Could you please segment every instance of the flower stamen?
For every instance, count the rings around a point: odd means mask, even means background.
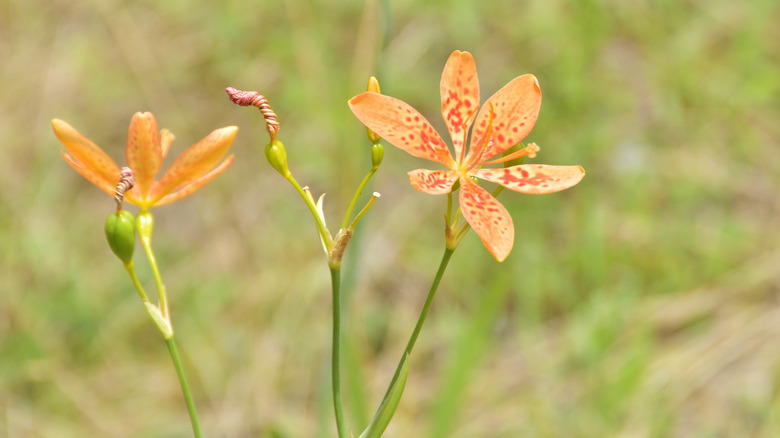
[[[469,134],[469,128],[473,122],[474,118],[475,118],[480,105],[477,105],[469,115],[467,116],[462,125],[463,138],[462,145],[458,159],[458,163],[462,163],[465,158],[465,151]]]
[[[475,145],[475,150],[471,152],[469,161],[466,167],[468,169],[472,169],[478,164],[483,164],[482,154],[487,150],[493,135],[493,121],[495,113],[494,112],[492,103],[488,102],[490,109],[486,132]]]
[[[487,161],[482,164],[498,164],[513,160],[522,157],[526,156],[530,158],[535,158],[536,154],[540,149],[536,143],[529,143],[527,146],[513,153],[495,160]]]

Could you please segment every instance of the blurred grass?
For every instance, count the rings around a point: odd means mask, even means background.
[[[512,254],[502,265],[494,262],[473,234],[457,250],[414,354],[407,389],[387,437],[602,437],[768,437],[780,435],[780,369],[778,307],[780,144],[780,35],[780,4],[772,0],[515,2],[312,1],[139,2],[9,1],[0,10],[0,437],[187,437],[189,427],[173,369],[126,276],[104,244],[101,227],[113,203],[64,164],[48,120],[62,117],[120,161],[131,113],[150,109],[177,137],[174,154],[221,125],[239,125],[233,168],[191,198],[157,210],[156,245],[184,358],[207,436],[333,437],[328,390],[329,295],[327,271],[308,214],[287,185],[264,162],[260,148],[266,140],[258,112],[231,106],[222,90],[228,85],[265,93],[282,119],[282,135],[297,179],[325,197],[330,222],[336,224],[368,162],[364,130],[346,109],[346,100],[363,89],[368,75],[378,75],[383,92],[410,102],[440,128],[438,82],[445,59],[453,49],[470,50],[476,58],[485,98],[519,73],[536,73],[546,97],[530,140],[540,144],[539,163],[583,165],[589,174],[577,188],[555,195],[533,197],[504,193],[501,198],[514,217],[518,237]],[[344,262],[348,294],[347,418],[354,430],[364,426],[379,401],[418,312],[442,250],[441,217],[444,201],[413,191],[403,172],[425,164],[387,145],[385,161],[372,186],[383,196],[363,222]]]

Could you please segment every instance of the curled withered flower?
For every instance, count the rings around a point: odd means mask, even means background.
[[[120,171],[120,179],[116,186],[114,198],[117,204],[117,212],[121,211],[124,197],[124,193],[129,190],[135,185],[135,181],[133,172],[131,168],[127,167],[123,167]]]
[[[125,154],[128,165],[136,181],[133,187],[125,187],[124,199],[144,210],[181,199],[191,194],[225,170],[233,161],[232,155],[222,160],[229,149],[238,129],[235,125],[217,129],[182,153],[171,165],[159,181],[155,178],[175,136],[165,129],[160,133],[154,114],[147,112],[143,113],[137,112],[131,118]],[[65,160],[78,172],[88,180],[110,195],[117,196],[117,181],[124,179],[119,167],[103,150],[63,120],[53,118],[52,123],[55,134],[68,151],[62,153]]]
[[[272,142],[275,140],[280,127],[276,113],[272,110],[268,101],[264,96],[255,91],[244,91],[231,87],[227,87],[226,91],[231,101],[240,106],[253,106],[258,108],[265,119],[266,125],[266,129],[270,136]]]

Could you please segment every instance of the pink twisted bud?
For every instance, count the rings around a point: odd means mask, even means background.
[[[231,87],[227,87],[226,91],[231,101],[240,106],[253,106],[258,108],[265,119],[267,133],[268,131],[272,143],[276,138],[280,125],[276,113],[272,110],[268,101],[264,96],[255,91],[244,91]]]
[[[129,190],[134,186],[135,182],[134,175],[132,169],[128,167],[123,167],[120,171],[120,179],[117,185],[114,198],[117,204],[117,212],[120,212],[122,209],[122,205],[125,192]]]

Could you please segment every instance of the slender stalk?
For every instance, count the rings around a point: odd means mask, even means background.
[[[341,229],[346,229],[355,206],[359,197],[370,179],[374,174],[378,168],[372,168],[367,174],[362,181],[358,187],[349,205],[344,218]]]
[[[341,394],[340,370],[341,330],[341,305],[340,282],[340,269],[332,267],[330,269],[331,274],[333,298],[333,319],[332,342],[332,386],[333,400],[335,416],[339,438],[348,438],[344,422],[343,409]]]
[[[367,203],[365,207],[357,214],[352,222],[349,226],[350,229],[354,229],[360,220],[367,212],[379,196],[379,193],[374,193],[374,194]]]
[[[141,242],[152,270],[158,292],[160,302],[159,305],[160,310],[165,317],[168,318],[169,312],[167,297],[156,260],[151,245],[150,239],[141,238]]]
[[[306,193],[297,181],[291,174],[285,179],[287,179],[303,199],[309,209],[315,220],[318,232],[322,237],[328,252],[331,250],[333,242],[325,224],[323,218],[321,218],[314,202]]]
[[[198,418],[194,401],[188,384],[174,338],[174,337],[165,340],[167,345],[173,362],[176,369],[180,384],[187,406],[195,438],[202,438],[202,434],[200,428]]]
[[[388,386],[384,397],[382,403],[386,400],[391,389],[397,380],[400,374],[406,356],[410,355],[426,319],[434,297],[449,261],[455,249],[446,248],[445,250],[437,272],[427,296],[417,322],[404,351],[394,374]]]
[[[144,303],[149,302],[149,300],[135,272],[132,260],[130,263],[124,265],[124,266],[129,274],[134,285],[141,298]]]

